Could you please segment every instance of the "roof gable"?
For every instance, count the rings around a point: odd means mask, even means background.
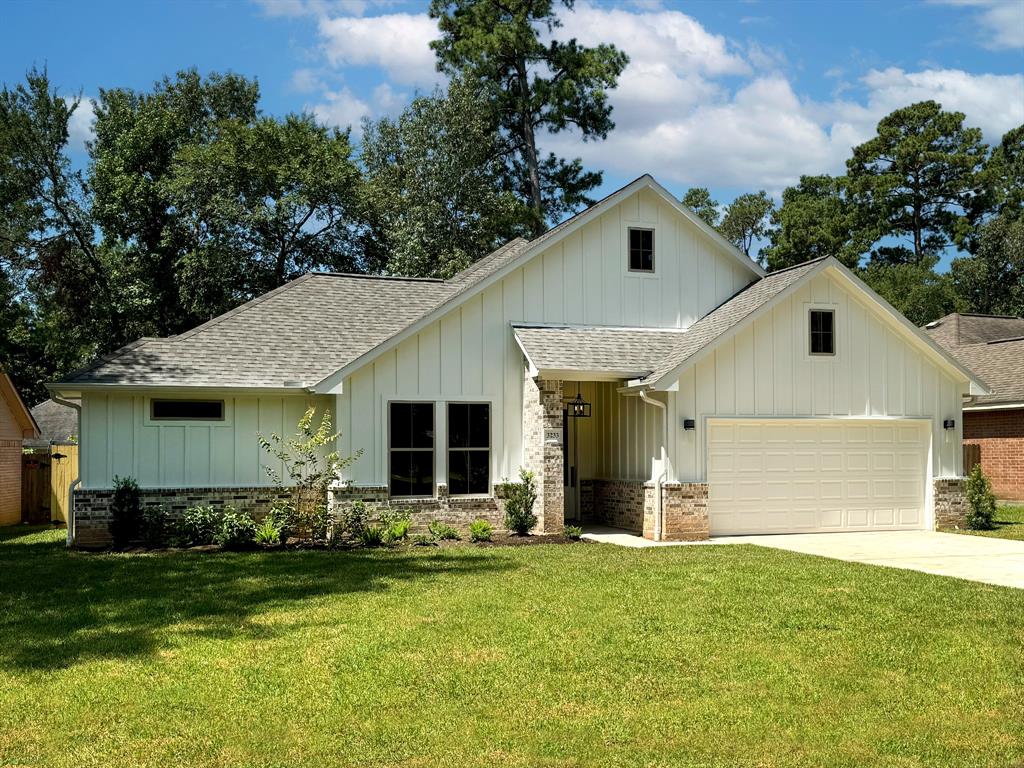
[[[15,422],[22,431],[22,438],[32,438],[39,436],[39,429],[31,413],[20,396],[12,381],[6,372],[0,369],[0,400],[4,401]]]

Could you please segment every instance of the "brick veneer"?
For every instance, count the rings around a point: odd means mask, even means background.
[[[524,379],[523,392],[523,456],[524,467],[535,474],[537,483],[537,499],[535,510],[538,520],[537,531],[544,533],[561,533],[564,524],[563,448],[562,443],[563,407],[563,386],[560,380],[534,379],[527,373]],[[546,441],[544,435],[545,431],[557,432],[557,439]]]
[[[991,411],[964,411],[964,416],[963,443],[979,445],[982,469],[989,478],[996,496],[1003,499],[1024,500],[1024,408],[1020,409]]]
[[[410,511],[412,518],[412,533],[426,533],[430,523],[435,520],[443,522],[465,532],[474,520],[483,519],[489,522],[495,530],[504,530],[504,501],[497,496],[475,497],[450,497],[445,484],[438,484],[436,498],[410,499],[389,499],[387,486],[350,486],[333,489],[330,494],[333,509],[346,506],[356,501],[361,501],[365,503],[371,516],[387,511]]]
[[[610,480],[590,480],[581,482],[582,499],[593,498],[588,519],[598,523],[641,533],[645,538],[654,539],[656,488],[654,482]],[[663,518],[662,541],[683,541],[704,540],[710,537],[707,506],[708,486],[704,483],[678,483],[668,482],[662,484],[662,504]]]
[[[964,527],[968,508],[965,492],[965,478],[959,477],[951,477],[949,478],[936,478],[933,483],[933,497],[935,513],[935,524],[937,528],[958,527]]]
[[[238,488],[211,487],[183,489],[140,489],[142,507],[163,506],[173,519],[180,517],[186,509],[199,505],[220,508],[229,505],[241,511],[247,511],[258,521],[269,511],[274,501],[290,498],[290,493],[277,491],[274,487],[256,487]],[[109,530],[112,490],[79,490],[74,493],[74,546],[85,548],[100,548],[111,545]]]

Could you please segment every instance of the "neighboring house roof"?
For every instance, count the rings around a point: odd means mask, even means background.
[[[1024,318],[1005,316],[951,314],[925,326],[925,331],[961,362],[984,379],[993,391],[989,394],[976,397],[974,403],[966,408],[1024,405]]]
[[[600,326],[524,324],[513,324],[515,337],[534,371],[561,374],[579,373],[616,379],[641,377],[649,374],[677,343],[684,331]]]
[[[740,324],[749,316],[788,288],[799,282],[806,276],[824,263],[825,257],[769,274],[758,282],[746,287],[688,328],[685,333],[677,337],[675,345],[653,370],[641,383],[655,385],[673,376],[678,379],[677,371],[699,352],[712,345],[724,334]]]
[[[78,413],[74,408],[58,403],[51,399],[38,404],[31,408],[31,413],[39,428],[39,438],[27,439],[23,442],[26,447],[41,447],[54,443],[68,443],[78,439]]]
[[[31,413],[20,396],[13,382],[5,371],[0,368],[0,400],[5,402],[16,424],[22,429],[22,438],[36,438],[39,434],[39,429]]]

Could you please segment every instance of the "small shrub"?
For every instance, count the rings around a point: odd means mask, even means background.
[[[179,524],[179,534],[186,544],[193,545],[206,545],[214,543],[215,538],[220,528],[220,513],[211,506],[195,506],[186,510]]]
[[[141,523],[141,505],[139,488],[137,482],[131,477],[122,478],[115,475],[114,480],[114,490],[110,506],[111,518],[109,529],[115,546],[123,547],[139,537]]]
[[[358,500],[340,508],[335,520],[334,535],[335,540],[345,536],[355,539],[359,538],[361,532],[367,523],[368,514],[365,502]]]
[[[392,543],[406,539],[408,535],[411,523],[409,519],[402,518],[392,521],[385,531],[385,543]]]
[[[508,529],[519,535],[526,535],[537,523],[537,518],[533,511],[537,496],[536,489],[536,483],[533,473],[521,468],[519,483],[508,482],[504,483],[504,492],[506,500],[505,517],[505,524]]]
[[[253,539],[258,544],[269,546],[275,546],[280,544],[282,536],[282,527],[279,521],[269,514],[256,526]]]
[[[493,530],[491,525],[485,520],[479,519],[473,521],[469,527],[470,539],[474,542],[478,542],[491,541]]]
[[[563,530],[565,536],[572,540],[579,540],[582,535],[582,529],[580,526],[566,525]]]
[[[382,545],[385,539],[385,529],[379,525],[373,524],[363,527],[358,536],[359,542],[365,547],[376,547]]]
[[[144,508],[141,512],[140,530],[142,541],[149,547],[162,547],[167,545],[171,535],[172,528],[168,512],[163,506],[152,506]]]
[[[434,546],[435,544],[433,537],[425,534],[416,534],[411,538],[412,546]]]
[[[220,526],[214,541],[227,549],[236,549],[243,548],[253,543],[256,530],[256,523],[248,512],[236,510],[228,505],[224,510],[220,520]]]
[[[432,521],[428,527],[429,532],[435,539],[442,540],[459,540],[460,538],[458,531],[449,525],[440,521]]]
[[[993,520],[996,510],[996,501],[989,481],[982,471],[980,464],[976,464],[967,479],[965,491],[969,507],[966,519],[967,527],[974,530],[990,530],[993,526]]]

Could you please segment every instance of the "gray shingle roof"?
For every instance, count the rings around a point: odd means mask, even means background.
[[[31,413],[40,430],[40,437],[36,439],[27,439],[22,442],[27,447],[38,447],[45,446],[52,442],[65,443],[78,436],[78,419],[76,410],[51,400],[47,400],[31,408]]]
[[[799,281],[828,257],[824,257],[790,268],[772,273],[742,290],[689,327],[686,332],[678,336],[674,347],[660,362],[651,374],[646,377],[644,383],[654,384],[706,347],[712,344],[721,336],[780,293]]]
[[[962,364],[978,375],[993,390],[991,394],[977,397],[975,402],[980,405],[1024,402],[1024,317],[952,314],[926,326],[925,330],[934,340],[945,348]]]
[[[525,324],[513,324],[514,333],[533,364],[539,369],[588,372],[595,371],[618,375],[624,378],[637,378],[650,373],[678,341],[683,332],[678,330],[655,330],[597,326],[541,326]]]

